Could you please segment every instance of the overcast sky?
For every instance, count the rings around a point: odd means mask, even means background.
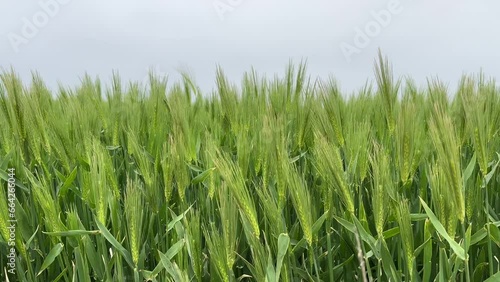
[[[219,63],[233,82],[239,83],[243,73],[253,67],[261,74],[282,74],[290,58],[297,63],[307,58],[309,74],[315,77],[336,77],[345,93],[361,88],[367,79],[373,79],[373,64],[379,47],[389,57],[397,76],[411,76],[422,86],[427,78],[437,76],[454,88],[463,73],[478,73],[481,69],[489,76],[500,77],[500,39],[498,35],[500,2],[492,0],[475,1],[385,0],[381,1],[285,0],[143,0],[139,1],[123,0],[62,0],[16,1],[0,0],[0,68],[12,67],[25,79],[29,79],[31,70],[36,70],[41,74],[49,86],[54,87],[59,82],[73,87],[85,72],[109,82],[113,70],[118,70],[123,79],[142,81],[150,68],[161,74],[168,74],[170,81],[179,79],[178,70],[189,71],[204,91],[214,88],[215,68]]]

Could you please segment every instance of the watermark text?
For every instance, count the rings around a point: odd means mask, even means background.
[[[386,8],[379,11],[371,11],[372,20],[368,21],[363,28],[357,27],[355,29],[355,34],[351,43],[343,42],[339,46],[344,56],[348,62],[351,62],[353,55],[358,54],[371,43],[372,39],[376,37],[386,28],[390,25],[394,15],[400,14],[403,10],[403,8],[399,0],[390,0],[387,5]]]
[[[220,20],[222,21],[225,19],[225,15],[232,12],[244,2],[244,0],[217,0],[213,2],[213,6]]]
[[[15,53],[19,53],[21,45],[26,45],[34,38],[39,34],[40,30],[47,26],[51,19],[55,17],[60,12],[61,6],[68,4],[72,0],[43,0],[38,2],[40,9],[31,16],[30,18],[26,17],[21,18],[22,24],[21,30],[18,32],[11,32],[7,34],[8,39]]]
[[[15,241],[16,239],[16,225],[17,221],[15,215],[16,206],[15,202],[16,198],[15,191],[15,168],[9,168],[8,171],[7,191],[8,211],[8,223],[10,224],[8,228],[9,232],[8,244],[7,265],[7,269],[8,273],[15,275],[16,257]]]

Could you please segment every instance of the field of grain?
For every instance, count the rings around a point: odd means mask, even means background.
[[[481,74],[463,77],[455,94],[438,80],[430,80],[424,85],[393,77],[389,62],[380,55],[374,69],[375,83],[361,88],[356,94],[341,93],[334,80],[320,81],[308,77],[304,64],[290,65],[282,77],[263,77],[253,71],[246,74],[238,88],[218,68],[215,92],[202,94],[189,75],[177,84],[151,75],[149,86],[121,81],[116,74],[109,84],[86,76],[79,86],[50,91],[36,73],[31,82],[20,80],[13,70],[0,75],[0,252],[1,276],[14,281],[465,281],[500,281],[500,88]],[[10,271],[8,254],[15,248],[15,271]]]

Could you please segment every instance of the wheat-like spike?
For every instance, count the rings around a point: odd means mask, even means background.
[[[438,163],[442,168],[447,180],[451,185],[451,189],[449,190],[454,200],[454,203],[457,208],[458,216],[460,222],[464,222],[465,216],[465,204],[463,195],[459,145],[456,138],[453,124],[449,116],[446,115],[443,111],[442,106],[436,104],[434,108],[434,113],[429,125],[429,133],[436,149]]]
[[[292,201],[300,222],[302,229],[304,233],[304,237],[309,245],[312,246],[313,240],[312,224],[313,212],[313,208],[311,202],[311,198],[310,194],[308,190],[305,186],[303,180],[299,176],[297,171],[286,162],[281,165],[285,166],[284,170],[286,171],[287,179],[287,184],[290,188],[290,190]]]
[[[218,150],[217,157],[214,157],[214,163],[224,179],[227,183],[229,189],[234,196],[238,205],[242,211],[242,212],[250,224],[254,236],[258,237],[260,234],[260,228],[258,223],[257,214],[253,200],[244,181],[240,168],[232,161],[226,153],[222,153]]]
[[[391,169],[387,152],[379,144],[374,144],[373,154],[370,158],[373,171],[373,189],[372,202],[374,214],[373,213],[377,235],[381,236],[384,230],[384,226],[388,215],[391,214],[390,205],[386,204],[389,199],[395,200],[394,183],[390,173]]]
[[[1,188],[0,191],[0,234],[4,239],[6,243],[9,239],[9,234],[8,226],[11,226],[8,222],[10,213],[8,210],[7,205],[7,198],[5,192],[6,190],[8,190],[3,188],[7,184],[2,180],[0,180],[0,184],[2,185],[2,190]]]
[[[162,153],[164,157],[161,161],[162,172],[164,187],[164,195],[166,203],[168,203],[171,199],[173,188],[173,166],[170,160],[171,157],[170,152],[172,152],[168,149],[166,141],[162,147]],[[171,144],[170,148],[172,148]]]
[[[408,273],[413,274],[414,252],[414,236],[411,224],[410,211],[407,199],[401,199],[397,205],[396,214],[397,212],[398,223],[400,230],[400,236],[403,242],[403,248],[405,255],[405,259],[408,269]]]
[[[223,237],[224,246],[226,257],[227,268],[231,270],[236,260],[236,251],[237,237],[238,224],[237,226],[238,215],[237,206],[232,204],[232,198],[227,188],[224,183],[219,191],[219,201],[221,221]]]
[[[209,233],[205,227],[204,232],[209,253],[210,253],[210,258],[211,262],[215,265],[217,273],[218,273],[221,280],[225,282],[230,282],[230,277],[229,272],[227,268],[226,255],[223,251],[224,249],[224,243],[222,238],[217,230],[212,226]]]
[[[352,194],[348,186],[345,178],[345,174],[339,148],[338,148],[333,145],[328,143],[325,138],[317,133],[316,136],[317,142],[314,149],[315,156],[317,160],[320,174],[333,186],[341,197],[346,208],[350,213],[354,213],[354,203]]]
[[[141,241],[141,235],[143,219],[143,204],[142,193],[138,184],[131,180],[127,178],[127,185],[124,199],[125,213],[127,221],[129,240],[133,262],[137,267],[139,260],[139,256]]]

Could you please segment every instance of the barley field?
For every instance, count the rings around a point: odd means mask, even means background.
[[[440,80],[430,78],[425,85],[417,85],[410,79],[393,77],[389,61],[380,54],[374,66],[374,84],[368,84],[352,95],[342,93],[334,80],[317,80],[307,75],[306,64],[290,64],[282,76],[264,77],[253,71],[247,72],[238,86],[228,80],[221,69],[217,69],[216,89],[211,93],[202,93],[188,74],[179,82],[171,82],[151,74],[149,85],[121,81],[117,73],[107,83],[85,75],[77,87],[61,87],[54,93],[35,72],[31,81],[21,81],[13,69],[0,74],[0,252],[1,277],[7,281],[390,281],[500,281],[500,88],[483,74],[464,76],[453,94]],[[15,260],[8,257],[15,250]]]

